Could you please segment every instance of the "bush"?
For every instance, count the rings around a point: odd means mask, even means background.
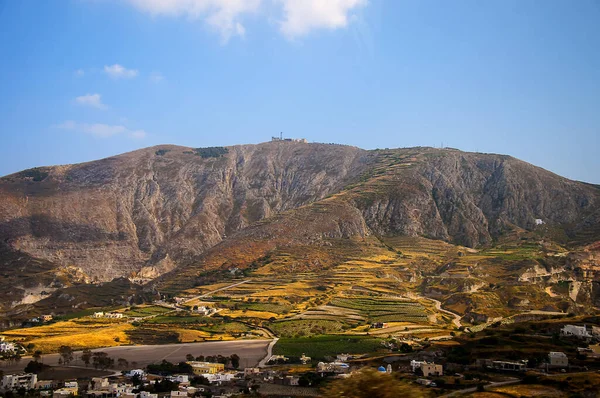
[[[222,147],[208,147],[204,148],[197,148],[193,150],[195,154],[203,158],[218,158],[222,157],[230,151],[226,148]]]

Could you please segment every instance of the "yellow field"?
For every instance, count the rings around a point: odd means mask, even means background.
[[[34,344],[34,350],[40,350],[44,353],[56,352],[60,346],[65,345],[69,346],[76,350],[88,348],[96,348],[122,345],[129,343],[128,336],[124,332],[134,328],[130,323],[103,323],[99,324],[87,323],[78,323],[71,321],[65,321],[45,326],[7,331],[3,333],[8,339],[17,341],[25,345],[30,344]]]
[[[179,334],[179,339],[182,343],[186,343],[207,340],[211,339],[211,334],[206,332],[197,330],[189,329],[177,329],[173,330]]]

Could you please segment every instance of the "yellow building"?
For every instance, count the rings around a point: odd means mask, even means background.
[[[188,364],[192,366],[193,371],[195,375],[212,374],[216,374],[225,370],[224,364],[218,363],[203,362],[195,361],[189,361]]]

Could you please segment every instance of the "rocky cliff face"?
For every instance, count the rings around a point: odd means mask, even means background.
[[[600,229],[600,189],[595,186],[571,181],[510,157],[426,148],[368,151],[349,146],[276,142],[257,145],[196,149],[173,146],[149,148],[85,164],[31,169],[0,179],[0,237],[10,248],[74,274],[75,279],[101,282],[124,276],[154,278],[174,269],[204,262],[210,256],[224,248],[238,248],[242,245],[262,246],[261,255],[272,245],[322,245],[325,238],[346,238],[370,235],[400,235],[423,236],[474,247],[487,245],[513,229],[541,230],[561,242],[590,241],[598,238]],[[220,263],[234,263],[234,259],[220,258]]]
[[[218,243],[226,236],[263,218],[319,200],[338,190],[363,167],[362,160],[365,152],[354,147],[280,143],[231,147],[223,154],[172,146],[150,148],[86,164],[29,170],[0,179],[0,238],[15,248],[34,256],[64,266],[79,266],[92,280],[103,281],[136,273],[145,266],[152,267],[145,271],[151,274],[170,269],[178,262],[197,255]]]

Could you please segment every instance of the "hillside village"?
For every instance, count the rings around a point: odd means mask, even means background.
[[[0,390],[3,396],[23,396],[28,393],[43,397],[64,398],[72,396],[142,398],[225,397],[255,395],[274,397],[319,396],[320,389],[331,381],[347,378],[366,369],[409,383],[433,397],[455,391],[494,389],[524,383],[531,385],[553,383],[564,390],[565,383],[554,383],[554,378],[562,379],[563,375],[587,374],[593,379],[591,371],[600,370],[600,329],[592,325],[560,323],[552,327],[550,347],[563,347],[563,351],[547,351],[544,356],[494,354],[483,354],[482,347],[501,343],[498,336],[506,336],[506,324],[496,333],[493,327],[483,332],[483,337],[472,334],[466,338],[466,343],[447,345],[424,341],[420,344],[397,338],[381,339],[380,347],[369,353],[339,353],[333,356],[316,354],[296,356],[271,353],[271,347],[262,360],[250,367],[240,367],[244,359],[234,354],[230,356],[214,355],[209,356],[188,354],[179,362],[173,363],[164,360],[142,367],[136,367],[135,354],[127,359],[111,357],[100,349],[75,352],[69,347],[61,346],[57,365],[49,365],[48,355],[28,352],[18,344],[0,340],[0,352],[4,355],[22,352],[24,356],[19,356],[25,372],[3,372]],[[526,331],[519,325],[507,335],[526,336]],[[387,325],[372,324],[371,330],[386,329]],[[89,318],[98,318],[105,315],[95,311]],[[537,329],[536,336],[543,336],[543,331]],[[478,342],[474,345],[468,344],[474,338]],[[120,317],[108,316],[112,320]],[[201,351],[201,344],[196,346]]]

